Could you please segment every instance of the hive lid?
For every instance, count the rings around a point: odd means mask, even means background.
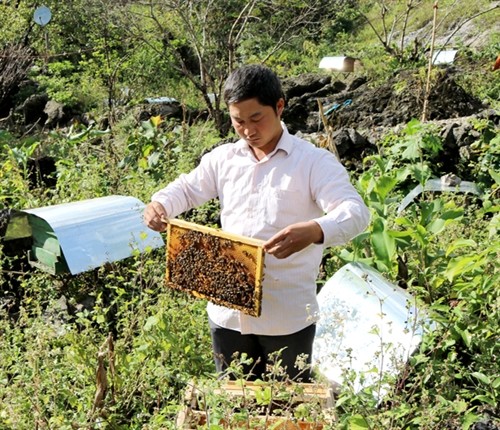
[[[216,304],[239,310],[253,316],[259,316],[261,311],[262,283],[264,260],[263,241],[176,219],[172,219],[168,221],[167,234],[167,254],[166,282],[169,287],[187,292],[196,297],[207,299]]]
[[[403,368],[408,359],[418,346],[426,330],[433,326],[424,311],[417,306],[416,299],[407,291],[390,282],[374,269],[360,262],[353,262],[347,264],[337,271],[325,284],[318,295],[320,317],[317,326],[313,350],[313,363],[325,377],[335,385],[342,386],[346,381],[346,370],[354,371],[356,380],[350,382],[356,391],[379,383],[380,395],[388,388],[381,375],[396,376]]]

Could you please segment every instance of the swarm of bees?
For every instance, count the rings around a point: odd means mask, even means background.
[[[250,315],[260,316],[261,290],[261,277],[256,269],[256,256],[251,252],[252,248],[225,238],[194,230],[181,230],[174,233],[170,232],[167,259],[167,284],[172,288],[187,291],[195,296],[207,299],[217,304],[240,310]]]

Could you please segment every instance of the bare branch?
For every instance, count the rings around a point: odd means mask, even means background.
[[[449,43],[452,38],[465,24],[474,19],[480,16],[490,12],[496,9],[500,9],[500,4],[497,4],[492,7],[486,10],[477,13],[467,18],[459,24],[446,40],[443,46],[445,46]]]
[[[239,40],[240,40],[247,23],[256,4],[256,0],[254,0],[246,4],[235,21],[232,26],[228,36],[228,67],[230,71],[234,68],[235,58],[235,50]],[[237,36],[233,36],[235,29],[239,24],[239,29],[236,35]]]

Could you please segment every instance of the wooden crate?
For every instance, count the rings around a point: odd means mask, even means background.
[[[216,229],[172,218],[168,221],[167,234],[167,246],[166,283],[172,288],[188,292],[197,297],[206,299],[220,305],[239,310],[253,316],[259,316],[261,311],[262,287],[264,260],[263,241],[229,233]]]
[[[267,416],[256,414],[251,415],[249,420],[237,424],[238,428],[260,429],[269,428],[276,430],[323,430],[327,422],[309,421],[293,418],[290,414],[281,416],[271,414]],[[203,392],[191,383],[185,392],[185,406],[177,416],[176,424],[179,429],[194,430],[207,425],[207,410],[203,406]],[[291,396],[290,404],[300,405],[305,403],[314,404],[322,410],[332,409],[334,405],[333,391],[328,387],[318,384],[294,383],[287,385],[287,390]],[[265,385],[250,382],[230,381],[221,384],[221,388],[213,390],[211,394],[228,396],[233,401],[236,408],[242,401],[248,405],[254,400],[257,392],[264,389]],[[235,423],[228,418],[220,418],[217,424],[226,429],[234,429]]]

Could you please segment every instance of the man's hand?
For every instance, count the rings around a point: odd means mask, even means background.
[[[277,258],[285,258],[305,248],[313,243],[323,243],[323,232],[320,226],[314,221],[307,221],[309,222],[304,222],[293,224],[280,231],[263,244],[263,248],[267,253],[273,255]]]
[[[147,205],[145,209],[143,214],[144,224],[152,230],[160,232],[165,230],[167,226],[166,222],[167,218],[167,214],[162,204],[158,202],[153,201]]]

